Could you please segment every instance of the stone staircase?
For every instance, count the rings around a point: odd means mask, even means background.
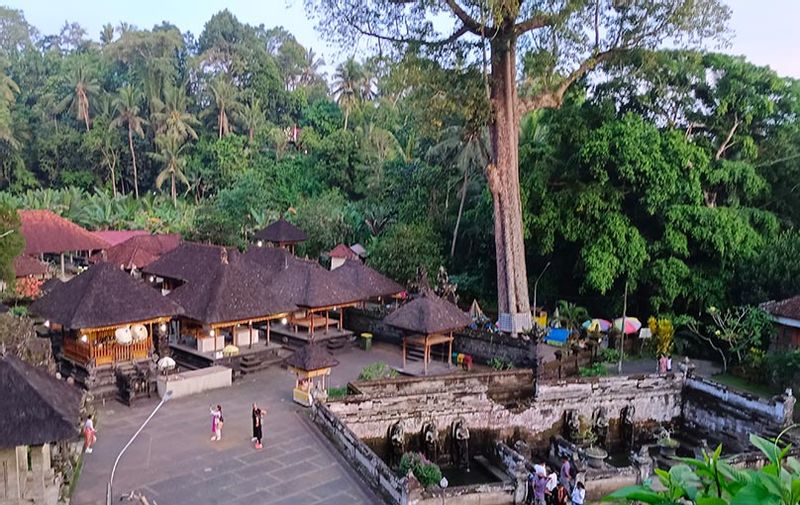
[[[246,375],[252,373],[263,370],[271,366],[282,363],[287,357],[291,355],[293,351],[285,348],[281,348],[274,351],[269,356],[250,354],[242,356],[239,362],[239,371],[242,375]]]

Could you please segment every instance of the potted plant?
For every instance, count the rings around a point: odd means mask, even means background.
[[[678,441],[671,437],[670,431],[665,428],[662,428],[658,436],[657,443],[661,456],[668,458],[672,458],[676,456],[676,451],[680,444]]]
[[[597,437],[593,430],[590,422],[581,415],[580,422],[580,428],[579,435],[583,445],[589,445],[583,450],[588,466],[595,468],[602,468],[604,461],[608,456],[608,451],[594,445],[597,441]]]

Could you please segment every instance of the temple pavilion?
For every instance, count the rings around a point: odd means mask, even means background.
[[[428,292],[403,305],[383,319],[386,324],[401,329],[406,334],[403,338],[403,368],[406,369],[407,351],[409,347],[421,348],[423,355],[423,371],[426,375],[431,358],[431,349],[435,346],[442,346],[447,350],[443,361],[452,366],[452,352],[453,332],[468,326],[472,321],[468,314],[462,311],[455,305]]]
[[[254,234],[253,239],[258,247],[269,245],[277,247],[285,248],[294,253],[296,244],[303,242],[308,238],[306,233],[284,219],[285,218],[281,218]]]

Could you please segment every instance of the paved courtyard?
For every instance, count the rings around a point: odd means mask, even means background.
[[[117,469],[114,486],[115,497],[137,489],[160,505],[263,504],[383,504],[313,425],[306,410],[290,400],[295,378],[288,371],[275,367],[260,373],[248,376],[230,387],[166,403],[123,456]],[[111,401],[98,411],[98,439],[93,454],[84,456],[84,468],[72,498],[75,505],[104,504],[106,483],[116,455],[156,405],[157,399],[130,408]],[[397,367],[403,362],[396,347],[376,346],[370,353],[355,349],[338,353],[337,357],[342,364],[333,371],[331,385],[342,386],[355,379],[363,366],[380,360]],[[268,410],[264,425],[264,449],[257,451],[251,445],[251,405],[254,401]],[[209,406],[222,404],[225,420],[222,441],[211,443]]]

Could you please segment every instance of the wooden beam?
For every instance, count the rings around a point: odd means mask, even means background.
[[[403,368],[405,371],[406,367],[406,339],[404,336],[402,340],[403,354]]]
[[[252,321],[251,321],[248,326],[249,332],[249,344],[248,348],[252,349],[253,337],[253,326]]]

